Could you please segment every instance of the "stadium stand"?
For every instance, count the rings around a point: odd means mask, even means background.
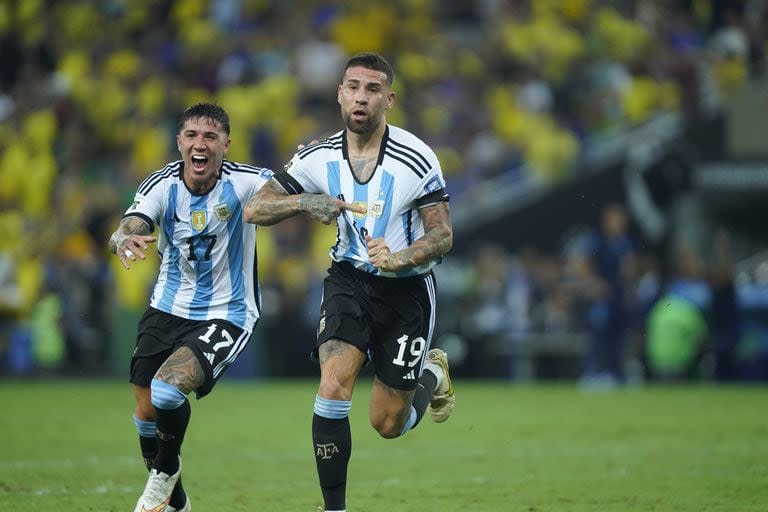
[[[448,180],[457,235],[455,251],[439,269],[444,318],[438,343],[452,343],[467,355],[456,375],[514,378],[579,376],[585,346],[585,286],[572,271],[573,248],[597,222],[603,205],[616,200],[628,206],[631,233],[638,247],[627,359],[642,365],[644,376],[655,377],[645,349],[646,315],[673,280],[673,263],[686,243],[704,257],[704,268],[696,277],[717,298],[702,306],[710,331],[690,375],[726,378],[768,378],[768,338],[757,320],[740,324],[739,310],[756,320],[768,304],[763,254],[766,238],[753,213],[764,202],[765,146],[755,134],[764,132],[766,107],[754,98],[764,90],[768,2],[706,0],[613,2],[596,0],[440,2],[432,0],[373,1],[351,5],[332,1],[172,0],[29,2],[0,2],[0,374],[121,374],[133,343],[132,332],[155,273],[151,265],[138,265],[126,274],[106,252],[106,242],[137,183],[159,163],[173,158],[173,121],[184,106],[201,99],[218,101],[230,112],[237,139],[228,157],[279,169],[298,145],[338,129],[334,90],[345,57],[367,49],[389,56],[399,73],[394,87],[405,94],[389,119],[423,136],[436,150]],[[310,374],[312,364],[286,364],[303,355],[314,330],[318,277],[325,269],[333,229],[298,218],[259,233],[259,263],[266,311],[257,333],[260,350],[248,375]],[[722,259],[711,250],[717,230],[726,232]],[[304,318],[286,332],[286,318]],[[720,273],[726,260],[734,260],[724,279]]]

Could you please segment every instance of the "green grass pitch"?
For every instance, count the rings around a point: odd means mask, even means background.
[[[353,447],[348,486],[349,512],[411,512],[712,511],[743,512],[768,510],[768,389],[764,387],[653,387],[602,393],[585,393],[570,385],[517,387],[506,383],[457,381],[457,405],[452,417],[442,425],[428,419],[402,439],[382,440],[367,423],[370,382],[358,384],[351,414]],[[0,511],[131,511],[146,481],[131,416],[133,399],[127,383],[108,381],[0,381]],[[193,401],[192,419],[184,447],[184,481],[195,511],[315,512],[320,503],[309,432],[316,383],[308,381],[222,382],[204,401]]]

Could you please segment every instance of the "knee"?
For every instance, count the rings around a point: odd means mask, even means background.
[[[137,404],[135,410],[135,416],[139,419],[143,421],[155,421],[156,417],[156,412],[153,406],[149,403],[147,404]]]
[[[322,375],[318,391],[318,395],[324,398],[335,400],[351,400],[355,380],[342,378],[339,374],[334,372],[327,375]]]
[[[400,436],[405,422],[399,415],[385,414],[372,414],[370,417],[371,426],[378,432],[380,436],[386,439],[392,439]]]
[[[139,420],[146,421],[155,421],[156,417],[156,412],[154,407],[151,402],[150,388],[137,388],[135,390],[136,405],[134,414]]]
[[[157,408],[165,410],[179,408],[186,400],[186,395],[176,387],[156,378],[152,380],[151,387],[151,405]]]

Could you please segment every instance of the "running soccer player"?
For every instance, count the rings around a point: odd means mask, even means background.
[[[259,294],[255,268],[256,227],[243,220],[244,203],[273,176],[270,170],[224,160],[230,141],[230,126],[228,114],[218,106],[202,102],[188,108],[182,115],[176,140],[182,158],[153,173],[139,185],[135,198],[109,242],[109,249],[117,255],[126,269],[139,259],[144,259],[149,245],[157,241],[162,261],[149,306],[139,323],[136,347],[130,365],[130,377],[136,401],[134,417],[144,461],[150,472],[146,486],[135,507],[135,512],[185,512],[190,510],[190,502],[181,484],[181,447],[190,417],[189,393],[195,391],[198,399],[208,394],[223,373],[246,347],[259,316]],[[152,236],[157,225],[158,237]]]
[[[452,247],[452,231],[444,179],[436,155],[425,143],[406,130],[387,124],[385,114],[394,104],[393,71],[385,59],[375,54],[359,54],[348,60],[336,96],[346,128],[325,140],[299,150],[283,171],[279,172],[249,202],[244,215],[249,222],[269,226],[300,212],[325,223],[338,222],[338,236],[330,252],[332,263],[325,280],[314,356],[319,359],[321,376],[314,407],[312,431],[316,464],[326,511],[346,511],[347,468],[351,450],[351,434],[348,418],[355,383],[364,364],[372,359],[375,374],[370,404],[369,421],[383,438],[398,438],[417,425],[428,408],[435,422],[445,421],[453,409],[455,399],[445,351],[430,348],[435,322],[435,283],[432,269]]]

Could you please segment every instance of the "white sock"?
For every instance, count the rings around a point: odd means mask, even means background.
[[[439,365],[428,361],[425,364],[425,368],[432,372],[437,378],[437,385],[434,394],[442,394],[448,390],[442,389],[445,378],[443,368]]]

